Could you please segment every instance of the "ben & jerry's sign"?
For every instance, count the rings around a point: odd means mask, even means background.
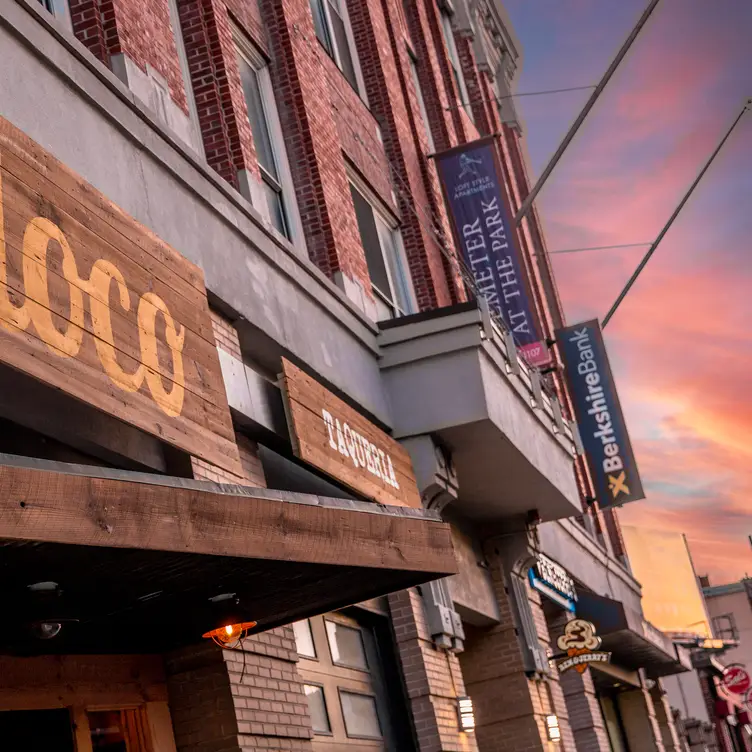
[[[557,339],[565,366],[581,438],[599,504],[603,509],[644,498],[644,492],[609,362],[601,330],[596,319],[558,330]]]
[[[289,425],[295,453],[300,459],[311,464],[360,494],[383,504],[420,507],[421,501],[409,455],[400,444],[312,378],[284,358],[282,379]]]
[[[0,117],[0,361],[200,458],[238,473],[239,462],[212,330],[202,272],[6,121]]]
[[[601,645],[601,638],[596,635],[595,627],[591,622],[581,619],[573,619],[567,623],[564,633],[557,639],[557,647],[566,653],[567,657],[556,664],[560,673],[574,668],[578,673],[583,674],[591,663],[608,663],[611,659],[611,653],[597,650]]]

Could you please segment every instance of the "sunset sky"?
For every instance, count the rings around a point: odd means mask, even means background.
[[[752,531],[752,115],[747,114],[607,328],[607,345],[648,498],[623,508],[622,522],[686,532],[698,573],[709,572],[716,585],[752,573],[752,552],[747,537]],[[752,90],[752,4],[747,0],[663,0],[538,199],[550,250],[652,241]],[[525,54],[519,93],[595,84],[642,12],[648,0],[504,0]],[[604,316],[647,247],[553,255],[554,264],[569,323]],[[589,91],[517,98],[534,173],[539,173],[589,95]]]

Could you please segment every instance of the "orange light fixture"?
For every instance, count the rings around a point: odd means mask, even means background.
[[[239,642],[246,637],[249,630],[256,626],[257,622],[253,621],[247,622],[231,623],[207,632],[202,635],[203,638],[211,639],[220,646],[225,647],[233,645]]]

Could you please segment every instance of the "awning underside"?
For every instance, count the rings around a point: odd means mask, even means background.
[[[39,461],[0,455],[0,601],[4,605],[0,626],[0,652],[26,653],[125,652],[160,652],[200,640],[202,633],[217,626],[218,608],[209,599],[223,593],[236,593],[240,603],[234,611],[263,630],[457,572],[448,527],[427,512],[267,490],[242,488]],[[27,628],[35,619],[72,619],[53,640],[37,640]],[[28,591],[28,585],[49,581],[58,583],[63,593],[53,603]]]

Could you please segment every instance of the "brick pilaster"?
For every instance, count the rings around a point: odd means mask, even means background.
[[[610,744],[590,671],[583,674],[573,671],[569,671],[561,675],[560,680],[569,714],[569,719],[578,752],[610,752]]]
[[[390,594],[389,603],[399,656],[405,680],[417,741],[419,752],[474,752],[478,749],[474,735],[459,731],[457,698],[466,692],[460,665],[456,655],[437,649],[432,642],[426,626],[421,597],[416,589]]]
[[[335,279],[338,272],[360,287],[365,295],[372,296],[369,276],[353,206],[336,123],[332,113],[332,96],[322,60],[327,54],[315,36],[309,0],[262,0],[261,7],[270,39],[271,65],[277,102],[286,138],[287,152],[296,189],[298,207],[306,239],[309,256],[324,273]]]
[[[665,752],[660,725],[656,713],[651,693],[645,686],[621,693],[618,697],[619,710],[624,724],[625,733],[630,749],[640,750],[640,752]]]
[[[476,734],[481,752],[502,752],[523,750],[575,752],[575,741],[569,722],[568,709],[558,675],[554,671],[548,678],[529,676],[524,665],[513,600],[513,591],[509,578],[524,576],[520,567],[510,567],[501,548],[509,538],[489,542],[485,548],[500,613],[500,624],[484,629],[467,628],[464,652],[460,660],[467,689],[476,709]],[[539,595],[525,586],[529,606],[539,642],[544,650],[550,646],[551,639]],[[545,717],[552,714],[558,716],[562,739],[556,745],[548,740]]]
[[[209,641],[169,654],[165,660],[170,707],[178,752],[240,752],[260,749],[293,752],[310,752],[312,735],[310,718],[301,680],[296,668],[297,658],[292,627],[283,627],[246,638],[241,649],[223,650]]]
[[[454,252],[453,245],[436,172],[425,156],[428,151],[425,131],[409,71],[408,55],[399,18],[398,0],[383,0],[376,2],[361,1],[350,5],[350,14],[353,30],[360,42],[359,51],[370,108],[380,125],[386,154],[391,165],[393,183],[402,219],[401,232],[419,309],[423,310],[448,305],[464,297],[457,264],[446,260],[436,236],[444,235],[448,253]],[[389,46],[383,43],[388,38]]]
[[[228,12],[221,0],[178,0],[179,13],[206,159],[209,165],[234,187],[240,188],[238,171],[245,170],[258,178],[258,167],[240,77]]]
[[[656,716],[661,732],[661,736],[666,752],[683,752],[684,748],[675,724],[673,715],[668,698],[660,682],[657,682],[651,690],[651,695]]]

